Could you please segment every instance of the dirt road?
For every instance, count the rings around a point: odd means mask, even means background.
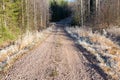
[[[31,51],[21,59],[14,64],[13,66],[2,80],[105,80],[97,71],[92,68],[88,66],[89,62],[82,54],[79,49],[77,49],[72,39],[68,37],[68,36],[62,28],[55,28],[52,32],[52,34],[40,45],[35,49]]]

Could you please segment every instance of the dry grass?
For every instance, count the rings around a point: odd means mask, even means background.
[[[100,60],[100,64],[98,63],[99,66],[107,73],[109,74],[107,75],[111,75],[114,79],[118,80],[120,72],[120,47],[114,42],[110,39],[105,37],[104,33],[102,36],[99,32],[92,33],[92,30],[90,29],[85,28],[81,28],[75,27],[77,28],[66,28],[66,30],[69,34],[73,35],[74,34],[80,35],[76,38],[78,39],[78,37],[81,37],[82,39],[79,38],[78,44],[82,45],[85,48],[92,54],[94,54],[97,58],[99,62]],[[101,55],[104,57],[99,56]],[[115,74],[112,74],[113,73]]]
[[[24,55],[27,53],[28,50],[31,50],[34,49],[35,46],[37,46],[38,44],[42,43],[50,34],[44,34],[44,35],[41,35],[40,34],[35,36],[33,35],[33,38],[31,38],[31,36],[29,35],[29,38],[27,37],[23,39],[23,41],[19,45],[17,42],[15,45],[12,45],[0,51],[0,63],[2,63],[2,62],[6,63],[6,65],[2,66],[2,69],[1,70],[5,72],[15,63],[15,61],[16,61],[19,59]],[[49,32],[50,33],[49,30],[46,30],[42,32],[42,34],[47,32],[48,33]],[[29,39],[29,41],[25,40],[24,39],[28,38]],[[33,39],[34,39],[34,44],[33,44]],[[29,43],[26,43],[26,41]],[[31,38],[30,40],[29,38]],[[24,44],[25,42],[26,44]],[[20,41],[20,40],[17,40]],[[35,37],[37,37],[35,38]],[[0,66],[1,66],[1,65]]]
[[[106,66],[102,67],[102,69],[106,72],[110,72],[111,71],[110,67],[104,67]]]
[[[6,60],[8,55],[6,54],[1,54],[0,57],[0,62],[2,62]]]

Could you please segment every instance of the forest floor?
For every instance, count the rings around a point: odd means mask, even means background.
[[[19,60],[15,62],[11,69],[9,69],[9,70],[2,79],[3,80],[105,80],[107,79],[104,73],[102,73],[102,71],[97,68],[97,69],[93,66],[92,65],[88,60],[76,46],[72,38],[70,38],[63,28],[57,27],[62,25],[55,25],[54,29],[52,30],[52,34],[41,44],[35,49],[31,51]]]

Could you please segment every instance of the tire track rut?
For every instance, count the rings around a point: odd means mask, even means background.
[[[85,64],[89,63],[83,56],[80,51],[76,48],[74,43],[67,35],[64,31],[63,28],[55,27],[54,32],[53,30],[51,35],[40,45],[35,49],[31,51],[21,59],[14,64],[13,66],[6,75],[7,76],[4,76],[2,80],[97,80],[105,80],[94,70],[92,70],[94,73],[95,74],[91,74],[91,72],[90,68],[86,65]]]

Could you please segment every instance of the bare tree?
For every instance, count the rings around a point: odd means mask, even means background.
[[[91,26],[96,26],[96,27],[102,24],[103,25],[107,26],[114,25],[119,25],[120,23],[119,24],[120,18],[120,1],[118,0],[76,0],[75,5],[78,6],[74,8],[75,12],[74,10],[74,20],[75,18],[79,21],[76,22],[80,22],[77,24],[81,23],[82,27],[84,22],[84,26],[86,22],[88,22],[94,25]]]

